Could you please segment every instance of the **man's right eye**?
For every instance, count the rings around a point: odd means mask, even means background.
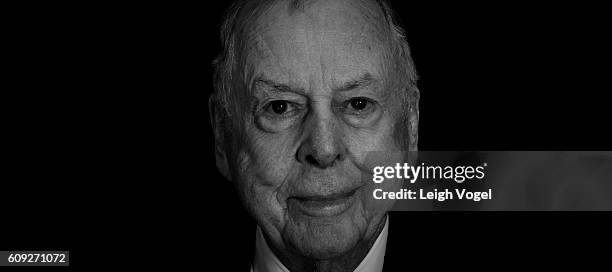
[[[286,100],[274,100],[264,103],[263,105],[258,111],[256,118],[256,122],[261,129],[268,132],[279,132],[284,130],[295,124],[297,119],[304,114],[305,107],[297,102],[294,102]]]
[[[264,108],[264,111],[269,114],[279,115],[283,115],[292,113],[295,109],[295,105],[292,103],[288,101],[284,100],[277,100],[269,102]]]

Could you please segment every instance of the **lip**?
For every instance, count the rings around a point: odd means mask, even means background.
[[[356,192],[358,188],[344,193],[340,193],[322,196],[301,196],[291,197],[287,200],[289,205],[306,215],[314,217],[325,217],[334,216],[340,214],[346,210],[352,205]]]

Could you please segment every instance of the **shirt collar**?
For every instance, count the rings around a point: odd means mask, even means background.
[[[290,272],[282,263],[271,250],[267,244],[259,226],[258,225],[256,236],[256,245],[254,262],[251,268],[251,272]],[[384,258],[388,233],[388,215],[385,224],[385,225],[369,252],[354,271],[355,272],[381,272],[383,267]]]

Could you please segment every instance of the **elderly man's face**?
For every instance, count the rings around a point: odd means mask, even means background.
[[[235,133],[230,133],[226,146],[232,179],[236,183],[242,198],[275,249],[317,259],[328,259],[344,254],[360,243],[372,239],[384,223],[386,208],[370,209],[363,200],[371,196],[361,175],[369,170],[364,160],[368,151],[402,150],[394,134],[400,107],[398,90],[391,90],[384,68],[389,66],[384,60],[385,45],[380,39],[381,28],[357,7],[335,1],[319,1],[302,12],[289,13],[286,4],[279,3],[257,20],[256,25],[247,37],[247,79],[249,88],[240,95],[239,106],[244,112],[235,114]]]

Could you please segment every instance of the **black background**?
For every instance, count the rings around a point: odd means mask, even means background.
[[[4,8],[6,27],[7,84],[2,93],[3,131],[5,137],[1,203],[3,211],[0,249],[71,249],[73,267],[139,265],[152,263],[199,265],[232,257],[232,263],[249,262],[254,236],[254,224],[242,209],[229,183],[221,178],[214,167],[213,144],[208,118],[207,97],[211,90],[212,60],[219,51],[218,26],[225,4],[172,5],[160,4],[123,5],[106,3],[82,5],[35,4]],[[610,150],[609,55],[605,38],[610,33],[604,7],[576,4],[515,2],[503,3],[419,4],[393,0],[393,6],[404,25],[420,79],[418,84],[421,91],[419,137],[420,150]],[[568,251],[591,252],[592,246],[609,240],[609,223],[603,223],[601,213],[399,213],[394,217],[415,224],[414,234],[405,250],[417,257],[446,257],[452,254],[465,265],[492,257],[504,263],[531,258],[546,262],[540,255],[549,252],[569,261],[577,258]],[[111,248],[119,251],[113,254],[95,255]]]

